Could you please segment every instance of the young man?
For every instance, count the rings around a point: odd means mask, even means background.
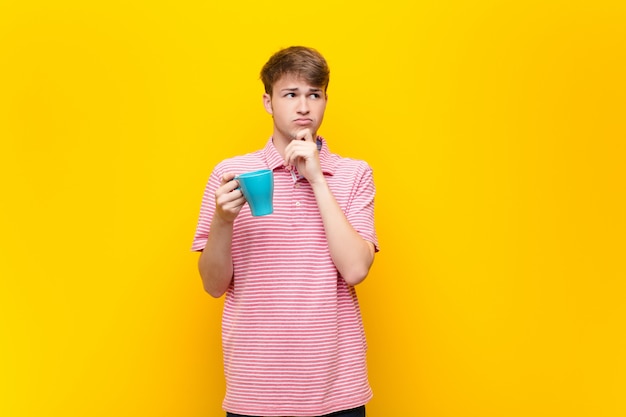
[[[205,190],[193,250],[202,251],[198,264],[204,287],[209,294],[217,298],[226,293],[222,322],[222,338],[227,391],[223,404],[228,416],[365,416],[365,405],[372,396],[366,369],[366,345],[360,311],[354,287],[366,278],[378,247],[374,224],[374,186],[371,169],[366,162],[346,158],[330,153],[326,141],[317,134],[326,109],[329,71],[326,61],[315,49],[291,46],[274,54],[262,69],[261,78],[265,86],[264,107],[273,119],[273,134],[262,150],[225,160],[214,168]],[[235,179],[235,175],[260,169],[271,169],[274,177],[274,213],[263,217],[253,217]]]

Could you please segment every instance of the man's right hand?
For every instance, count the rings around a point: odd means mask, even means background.
[[[235,173],[225,173],[222,177],[222,181],[215,193],[216,208],[215,213],[223,222],[233,223],[246,201],[240,189],[238,189],[239,185],[238,181],[234,179],[236,175]]]

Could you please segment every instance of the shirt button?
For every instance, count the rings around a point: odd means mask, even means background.
[[[295,183],[294,187],[296,188],[300,188],[300,184],[299,183]]]
[[[300,202],[298,201],[295,203],[296,207],[299,207],[300,206]]]

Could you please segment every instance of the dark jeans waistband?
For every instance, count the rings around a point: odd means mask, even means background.
[[[365,410],[365,406],[361,406],[353,409],[336,412],[329,414],[324,415],[318,417],[365,417],[366,415]],[[254,417],[256,416],[241,415],[227,412],[226,415],[228,417]]]

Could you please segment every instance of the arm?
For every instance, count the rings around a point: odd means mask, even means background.
[[[360,236],[348,221],[329,188],[323,176],[322,180],[311,184],[313,189],[322,218],[332,260],[345,281],[350,285],[357,285],[365,279],[373,262],[375,250],[373,243],[365,240]]]
[[[285,156],[286,164],[297,166],[298,172],[305,176],[311,185],[320,211],[332,260],[340,274],[349,285],[357,285],[365,279],[373,262],[375,250],[374,244],[362,238],[349,222],[338,204],[325,179],[319,161],[319,154],[315,143],[309,130],[305,129],[297,133],[296,138],[285,148]]]
[[[228,173],[222,177],[222,183],[215,193],[215,200],[216,208],[211,223],[210,231],[206,245],[199,258],[198,267],[205,290],[216,299],[225,293],[232,280],[233,272],[232,254],[231,250],[234,221],[245,202],[240,190],[235,190],[238,186],[237,181],[231,181],[236,174]]]

